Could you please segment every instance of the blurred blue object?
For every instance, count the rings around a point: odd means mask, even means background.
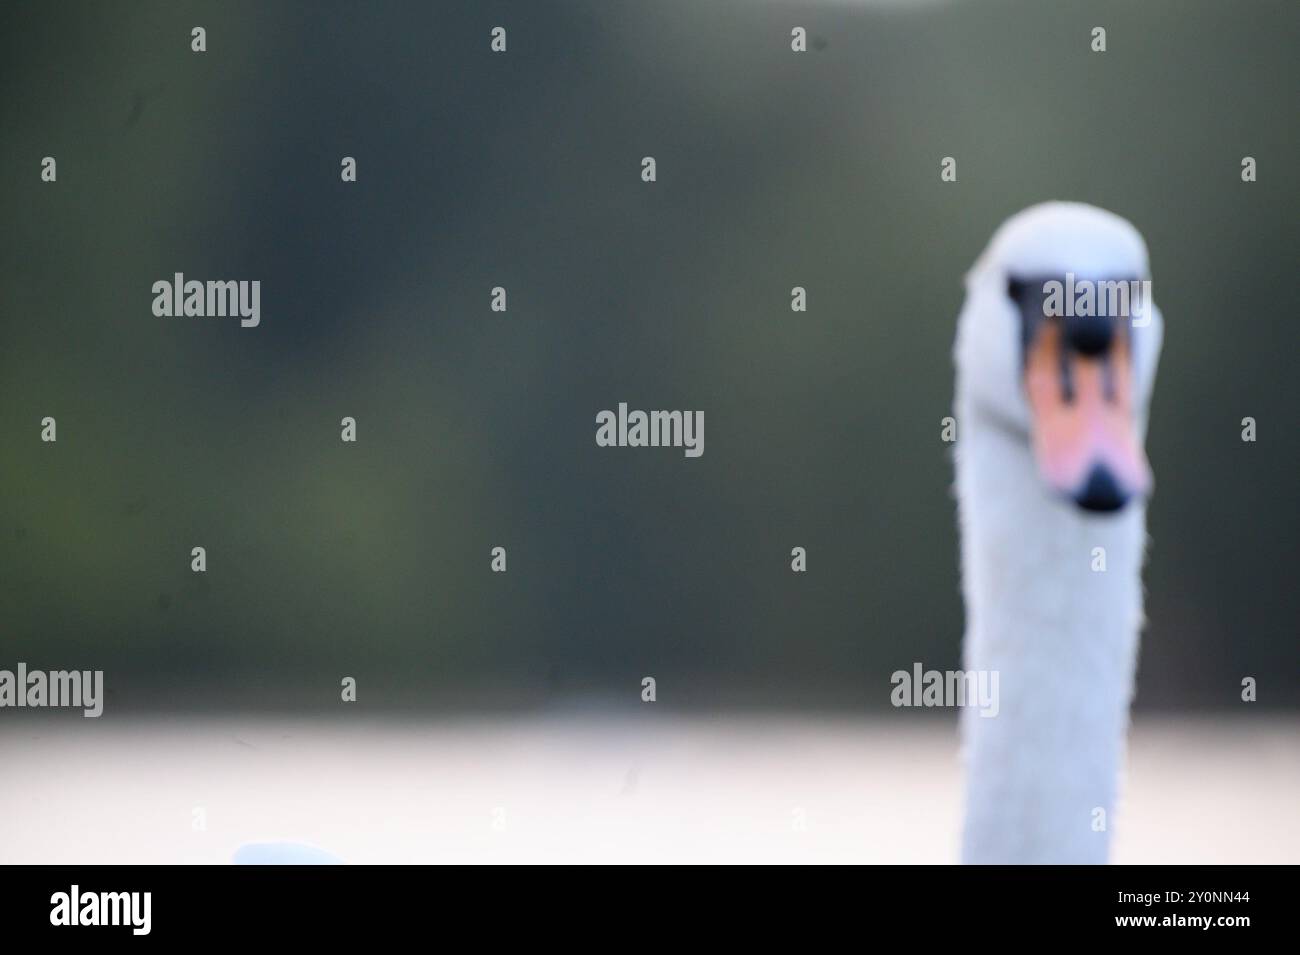
[[[330,853],[318,848],[304,844],[289,842],[247,843],[237,849],[232,860],[235,865],[333,865],[342,864],[342,860]]]

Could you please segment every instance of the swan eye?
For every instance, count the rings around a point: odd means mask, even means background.
[[[1009,298],[1017,303],[1021,301],[1029,284],[1014,277],[1009,277],[1007,283],[1007,294]]]

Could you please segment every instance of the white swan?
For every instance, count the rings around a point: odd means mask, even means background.
[[[1147,409],[1162,339],[1162,318],[1148,298],[1146,312],[1128,320],[1043,317],[1047,280],[1147,280],[1149,275],[1145,243],[1131,223],[1101,209],[1076,203],[1047,203],[1024,210],[1002,225],[970,272],[955,345],[957,442],[956,461],[966,622],[963,663],[967,670],[999,671],[999,713],[988,719],[969,706],[962,713],[963,757],[968,774],[962,860],[971,863],[1101,863],[1107,859],[1142,617],[1141,570],[1150,475],[1143,450]]]

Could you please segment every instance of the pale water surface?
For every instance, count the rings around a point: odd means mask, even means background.
[[[296,840],[323,848],[349,862],[740,861],[953,862],[958,841],[961,779],[955,723],[761,717],[630,719],[588,714],[488,720],[301,720],[263,717],[98,723],[49,719],[8,723],[0,733],[0,863],[226,863],[246,841]],[[1282,718],[1201,719],[1140,719],[1132,734],[1126,790],[1115,825],[1117,862],[1300,862],[1300,734],[1295,721]]]

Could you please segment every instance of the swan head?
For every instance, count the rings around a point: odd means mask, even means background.
[[[960,424],[961,429],[997,427],[1031,447],[1038,474],[1049,490],[1086,511],[1113,512],[1150,493],[1152,478],[1143,447],[1147,411],[1162,335],[1162,318],[1152,299],[1146,244],[1133,224],[1107,211],[1080,203],[1052,202],[1033,206],[1005,221],[966,277],[967,296],[959,322],[955,352],[960,408],[977,420]]]

